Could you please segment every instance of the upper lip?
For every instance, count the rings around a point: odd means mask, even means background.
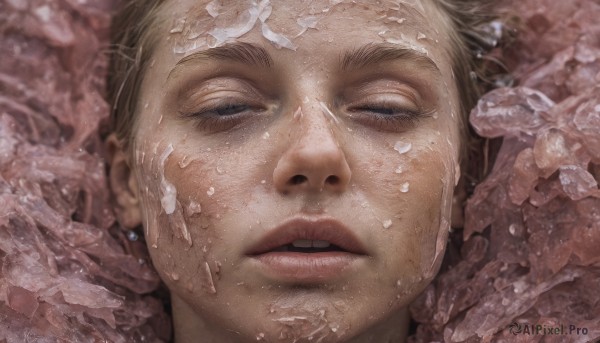
[[[362,255],[366,255],[366,250],[361,242],[350,229],[339,221],[332,218],[314,218],[304,217],[294,217],[286,220],[278,226],[266,232],[257,243],[248,250],[247,255],[259,255],[291,243],[298,239],[327,241],[350,253]]]

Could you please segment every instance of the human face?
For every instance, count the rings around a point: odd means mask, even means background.
[[[307,342],[386,341],[399,337],[396,321],[406,317],[405,309],[437,273],[449,227],[452,190],[458,178],[458,95],[452,75],[447,21],[431,1],[376,4],[370,1],[338,2],[262,1],[259,5],[240,0],[220,7],[194,0],[168,1],[160,10],[153,36],[157,43],[142,86],[134,134],[132,166],[138,186],[144,227],[153,263],[171,292],[177,341],[199,334],[219,342],[259,340]],[[294,240],[296,245],[338,245],[341,250],[289,249]]]

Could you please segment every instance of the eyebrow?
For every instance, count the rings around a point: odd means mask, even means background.
[[[371,43],[346,52],[340,57],[340,69],[344,71],[369,67],[380,63],[398,61],[411,61],[423,68],[428,69],[439,75],[441,73],[436,63],[424,53],[411,48],[381,43]]]
[[[414,49],[400,46],[382,43],[369,43],[358,48],[347,51],[340,56],[340,70],[344,71],[369,67],[380,63],[397,61],[399,60],[412,61],[421,67],[433,71],[440,76],[440,70],[435,62],[425,54]],[[272,58],[266,49],[255,44],[240,42],[225,44],[221,46],[193,53],[181,59],[171,71],[167,78],[171,78],[171,75],[186,64],[209,60],[222,61],[228,61],[265,68],[271,68],[274,63]]]
[[[209,60],[222,61],[224,60],[249,65],[265,68],[271,68],[273,65],[273,60],[268,52],[263,48],[257,45],[248,43],[239,42],[237,43],[230,43],[217,47],[193,53],[181,59],[170,72],[168,78],[170,78],[172,74],[186,64]]]

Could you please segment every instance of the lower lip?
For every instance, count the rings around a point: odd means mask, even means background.
[[[300,282],[315,282],[331,280],[341,276],[343,271],[348,270],[352,263],[359,259],[361,255],[344,252],[333,251],[331,252],[305,253],[293,252],[271,252],[253,256],[253,258],[259,262],[267,275],[283,281]]]

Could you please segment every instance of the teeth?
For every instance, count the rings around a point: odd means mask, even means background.
[[[328,241],[318,240],[313,240],[299,239],[292,242],[292,245],[297,248],[326,248],[330,246],[330,244]]]
[[[312,246],[315,248],[326,248],[330,246],[330,243],[327,241],[317,240],[313,240],[312,242]]]
[[[312,240],[308,240],[300,239],[299,240],[295,240],[292,244],[294,247],[301,248],[311,248],[312,246]]]

